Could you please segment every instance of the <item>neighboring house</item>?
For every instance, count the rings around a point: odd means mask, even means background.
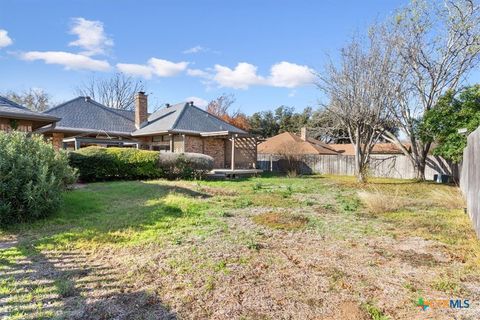
[[[43,133],[52,138],[54,145],[58,148],[71,148],[76,149],[90,145],[115,146],[128,146],[161,151],[202,153],[214,157],[215,168],[246,169],[255,168],[256,162],[256,139],[246,132],[197,107],[191,102],[169,105],[149,115],[147,96],[141,91],[135,98],[135,111],[128,111],[109,108],[87,97],[79,97],[48,110],[44,113],[61,118],[55,127],[42,128]]]
[[[47,125],[51,125],[60,119],[57,117],[32,111],[4,97],[0,96],[0,131],[9,131],[14,130],[26,132],[30,132]]]
[[[373,146],[371,153],[373,155],[396,155],[403,154],[403,152],[398,146],[393,143],[378,143]],[[353,144],[328,144],[328,146],[339,153],[343,155],[354,156],[355,154],[354,148]],[[410,151],[410,144],[404,144],[405,148]]]
[[[307,137],[307,129],[302,127],[300,136],[289,132],[282,133],[270,138],[258,145],[258,154],[284,155],[336,155],[339,153],[327,144],[315,139]]]

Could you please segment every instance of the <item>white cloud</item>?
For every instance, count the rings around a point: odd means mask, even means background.
[[[206,100],[199,97],[191,96],[193,97],[189,97],[185,98],[185,101],[188,102],[193,101],[195,106],[203,108],[207,106],[209,102]]]
[[[8,35],[8,33],[6,30],[2,29],[0,29],[0,48],[9,46],[10,45],[14,42],[13,41]]]
[[[248,63],[241,62],[233,69],[220,65],[215,65],[214,69],[216,73],[213,78],[214,81],[217,82],[220,87],[226,87],[238,89],[247,89],[249,86],[254,85],[264,84],[266,80],[262,77],[257,75],[257,66]]]
[[[270,69],[270,73],[267,77],[257,74],[257,66],[244,62],[240,63],[233,69],[220,65],[215,65],[213,73],[196,69],[188,70],[187,73],[192,76],[196,76],[213,80],[220,87],[227,87],[237,89],[246,89],[250,86],[255,85],[262,85],[287,88],[293,88],[312,84],[315,80],[314,71],[307,66],[284,61],[273,65]]]
[[[152,77],[153,70],[150,66],[135,64],[130,64],[118,63],[116,66],[119,71],[133,76],[139,76],[144,78],[149,79]]]
[[[276,64],[271,67],[270,76],[268,80],[271,85],[277,87],[295,88],[296,87],[312,84],[314,82],[315,78],[313,70],[308,67],[308,66],[291,63],[283,61],[277,64]]]
[[[208,79],[209,79],[213,76],[208,72],[200,69],[187,69],[187,74],[190,76],[194,77],[198,77]]]
[[[210,48],[205,47],[198,45],[193,47],[192,47],[181,52],[184,54],[192,54],[203,53],[207,53],[220,54],[220,52],[215,50],[213,50]]]
[[[87,70],[100,71],[107,71],[111,68],[108,62],[104,60],[96,60],[84,55],[80,54],[75,54],[66,52],[58,51],[31,51],[29,52],[23,53],[20,55],[21,59],[29,61],[42,60],[48,64],[55,64],[62,65],[68,70],[72,69],[79,70],[83,69]]]
[[[154,58],[150,58],[146,65],[136,64],[132,64],[120,63],[116,65],[118,70],[124,73],[134,76],[140,76],[149,79],[154,75],[161,77],[171,77],[176,75],[187,69],[189,62],[174,62],[162,59]]]
[[[185,70],[188,66],[189,63],[183,61],[177,63],[162,59],[152,58],[147,62],[153,68],[153,73],[160,77],[169,77],[174,76]]]
[[[192,54],[201,52],[206,51],[207,51],[207,49],[201,46],[198,45],[196,46],[185,50],[181,53],[188,54]]]
[[[104,31],[104,27],[102,22],[98,21],[87,20],[81,17],[77,18],[72,18],[73,24],[70,33],[78,36],[78,39],[69,43],[70,46],[76,46],[86,50],[81,54],[89,56],[99,54],[105,54],[106,49],[110,47],[114,44],[113,40],[106,35]]]

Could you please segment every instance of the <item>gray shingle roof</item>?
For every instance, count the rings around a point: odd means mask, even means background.
[[[36,121],[45,122],[45,124],[51,123],[60,120],[56,117],[51,115],[42,114],[44,113],[35,112],[12,101],[4,97],[0,96],[0,116],[17,119],[33,120]]]
[[[133,136],[139,136],[165,132],[191,133],[196,134],[211,132],[227,131],[231,133],[246,134],[246,132],[189,103],[182,103],[163,108],[150,115],[147,123],[143,125],[140,129],[132,133]]]
[[[91,99],[83,97],[78,97],[44,112],[47,114],[52,115],[62,118],[57,124],[55,130],[59,130],[85,132],[104,132],[113,134],[128,135],[136,129],[134,121],[134,111],[120,110],[107,107]]]

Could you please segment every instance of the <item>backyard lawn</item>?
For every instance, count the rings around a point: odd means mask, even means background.
[[[316,176],[291,178],[265,177],[229,181],[142,181],[93,183],[65,193],[63,209],[49,219],[0,231],[0,318],[12,319],[346,319],[480,319],[480,244],[472,230],[457,189],[451,186],[396,180],[374,179],[367,185],[357,185],[352,177]],[[430,308],[425,311],[415,304],[420,300],[449,299],[469,299],[470,307],[466,309]]]

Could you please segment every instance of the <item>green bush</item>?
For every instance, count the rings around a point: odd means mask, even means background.
[[[204,174],[213,169],[214,163],[213,158],[207,155],[196,153],[161,153],[158,164],[165,174],[165,177],[171,179],[194,179],[201,178]]]
[[[66,154],[62,152],[56,152],[50,144],[45,142],[41,136],[34,135],[30,137],[26,133],[16,132],[8,133],[0,131],[0,224],[3,225],[32,220],[44,217],[54,212],[59,207],[62,197],[62,192],[68,184],[75,182],[76,178],[75,171],[69,166]]]
[[[69,157],[71,165],[79,170],[79,179],[85,182],[112,180],[151,179],[159,178],[178,179],[192,179],[200,177],[206,172],[213,168],[213,158],[202,154],[188,153],[161,153],[152,151],[124,148],[113,148],[87,147],[74,152],[70,152]]]
[[[74,152],[69,153],[70,164],[79,170],[79,179],[85,182],[111,180],[150,179],[163,177],[164,173],[158,166],[158,152],[126,148],[115,148],[87,147]]]

